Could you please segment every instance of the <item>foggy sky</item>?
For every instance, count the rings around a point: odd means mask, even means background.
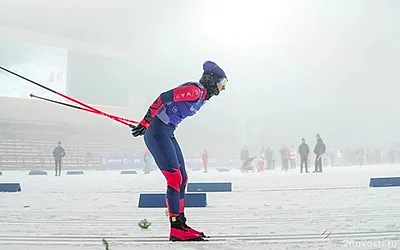
[[[53,36],[106,46],[119,51],[127,51],[124,55],[135,74],[135,83],[124,83],[140,101],[141,114],[159,93],[186,81],[198,80],[201,74],[201,65],[206,60],[214,60],[226,71],[229,81],[228,90],[212,100],[193,118],[188,119],[182,127],[182,131],[190,131],[191,126],[204,126],[202,133],[212,130],[222,131],[227,135],[240,138],[236,145],[261,144],[267,146],[269,138],[279,137],[288,138],[285,144],[297,144],[305,136],[312,145],[315,141],[315,134],[320,133],[328,147],[335,146],[382,146],[398,140],[400,92],[398,71],[400,54],[400,3],[396,1],[315,0],[305,1],[213,1],[209,0],[189,1],[178,0],[166,1],[77,1],[67,0],[39,1],[0,0],[0,26],[19,28]],[[242,135],[247,131],[253,131],[249,137]],[[35,34],[27,39],[35,42]]]

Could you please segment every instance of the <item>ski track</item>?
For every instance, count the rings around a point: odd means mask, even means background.
[[[13,250],[78,250],[103,250],[101,238],[107,239],[111,250],[152,249],[174,249],[178,248],[191,250],[214,249],[272,249],[277,250],[286,249],[400,249],[400,188],[368,188],[370,177],[400,176],[400,165],[384,165],[378,166],[324,168],[323,174],[299,174],[297,169],[285,173],[279,170],[244,174],[236,170],[223,173],[212,170],[207,174],[197,171],[188,170],[190,182],[203,181],[231,181],[233,185],[233,193],[208,193],[208,208],[188,208],[186,212],[191,225],[204,231],[211,237],[209,242],[171,242],[167,241],[168,231],[168,222],[164,209],[137,209],[138,197],[139,192],[165,192],[165,182],[161,174],[157,171],[147,175],[120,175],[120,171],[85,171],[85,175],[54,177],[50,170],[48,176],[28,176],[27,172],[4,171],[0,178],[0,182],[20,182],[22,187],[22,193],[0,193],[0,244],[2,249]],[[153,224],[146,231],[137,226],[138,221],[145,218]]]

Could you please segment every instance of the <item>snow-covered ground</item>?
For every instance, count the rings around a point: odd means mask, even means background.
[[[104,249],[101,240],[102,236],[108,240],[111,250],[154,249],[193,249],[197,250],[210,249],[351,249],[400,249],[400,188],[369,188],[370,177],[400,176],[400,165],[383,165],[375,166],[325,168],[322,174],[300,174],[298,169],[287,172],[278,170],[261,173],[241,173],[237,170],[219,173],[215,169],[206,174],[199,171],[189,171],[189,181],[231,181],[233,185],[233,193],[207,193],[208,208],[188,208],[186,212],[191,226],[202,230],[211,236],[234,235],[244,234],[251,236],[260,235],[260,240],[240,241],[233,239],[222,242],[208,242],[176,243],[170,242],[136,243],[130,237],[168,236],[168,222],[164,209],[153,209],[137,208],[139,192],[165,192],[165,182],[163,176],[157,171],[145,176],[139,170],[138,175],[121,175],[119,171],[86,171],[84,176],[68,176],[54,177],[51,170],[48,176],[28,176],[28,172],[3,172],[0,182],[20,182],[23,192],[15,193],[0,193],[0,249],[9,250],[99,250]],[[137,223],[145,218],[151,222],[153,226],[146,230],[138,228]]]

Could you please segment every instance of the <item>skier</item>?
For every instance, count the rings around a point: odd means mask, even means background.
[[[199,82],[187,82],[175,88],[162,93],[160,95],[149,108],[146,114],[139,124],[131,130],[134,137],[144,135],[144,140],[156,163],[165,177],[167,182],[167,189],[166,202],[168,210],[170,223],[170,241],[200,241],[204,240],[205,234],[190,227],[186,223],[186,218],[184,212],[184,204],[185,190],[188,179],[185,167],[184,158],[180,147],[174,135],[174,132],[178,124],[187,117],[192,116],[213,96],[217,96],[221,91],[225,90],[225,86],[228,81],[225,72],[215,63],[207,60],[203,65],[203,73]]]

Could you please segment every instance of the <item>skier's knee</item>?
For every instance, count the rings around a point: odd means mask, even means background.
[[[167,185],[179,192],[180,191],[180,187],[182,183],[182,175],[179,169],[174,169],[171,171],[162,170],[163,175],[164,175],[167,181]]]

